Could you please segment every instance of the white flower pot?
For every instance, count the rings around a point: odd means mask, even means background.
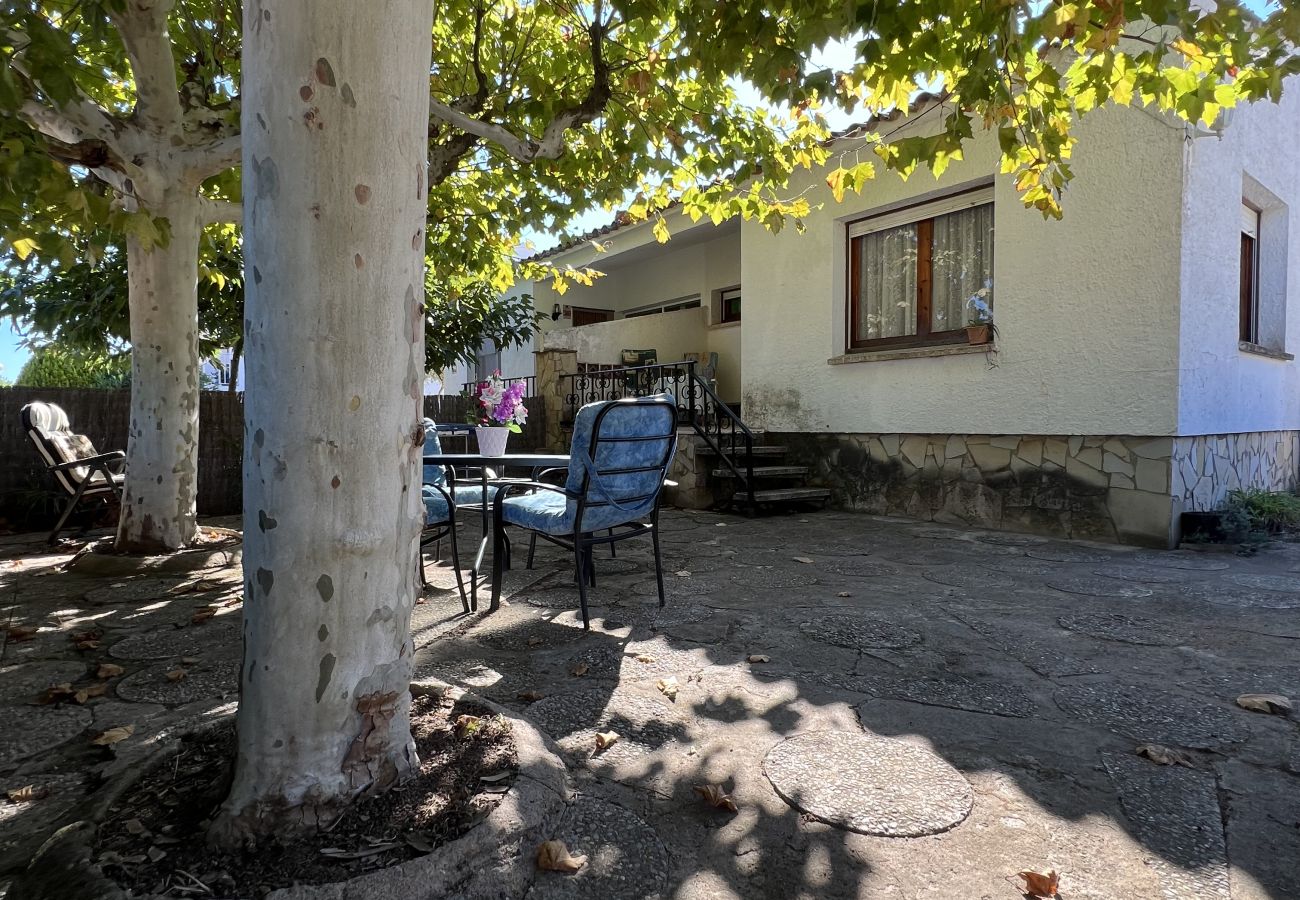
[[[507,442],[510,432],[509,428],[502,426],[476,426],[476,435],[480,454],[487,456],[500,456],[504,455]]]

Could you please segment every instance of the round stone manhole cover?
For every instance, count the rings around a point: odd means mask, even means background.
[[[736,584],[748,587],[763,587],[782,588],[803,587],[815,584],[817,579],[813,571],[802,571],[795,569],[768,567],[753,567],[737,571],[732,576],[731,581]],[[799,566],[805,570],[812,568],[804,564],[790,563],[791,566]]]
[[[1199,577],[1185,570],[1163,567],[1119,564],[1099,567],[1093,570],[1094,575],[1125,581],[1148,584],[1176,584],[1190,581]]]
[[[1010,590],[1016,588],[1016,582],[1011,578],[984,569],[963,568],[947,570],[937,569],[923,572],[922,577],[934,583],[969,589],[984,590]]]
[[[1300,609],[1300,595],[1267,590],[1257,590],[1245,589],[1231,585],[1194,584],[1182,586],[1176,589],[1179,597],[1194,600],[1243,609]]]
[[[880,551],[877,555],[892,562],[914,566],[967,565],[981,558],[979,551],[967,552],[939,547],[927,546],[925,547],[898,547]]]
[[[818,568],[823,571],[843,576],[854,577],[875,577],[895,575],[899,574],[899,570],[895,567],[886,564],[869,562],[864,560],[846,560],[822,565]]]
[[[1244,741],[1249,735],[1248,730],[1223,708],[1162,691],[1131,686],[1073,685],[1057,689],[1055,696],[1057,704],[1065,712],[1083,721],[1103,727],[1132,739],[1195,749],[1216,749],[1228,744]]]
[[[1094,563],[1105,562],[1113,558],[1111,555],[1095,551],[1072,547],[1050,546],[1034,546],[1026,550],[1026,555],[1038,559],[1066,563]]]
[[[670,743],[686,739],[686,703],[679,697],[677,706],[651,688],[639,689],[618,688],[611,690],[592,689],[547,696],[527,707],[527,716],[552,737],[569,756],[607,763],[618,763],[651,753]],[[620,740],[602,752],[595,749],[595,733],[612,731],[620,735]]]
[[[43,690],[51,685],[74,682],[87,674],[87,663],[72,661],[34,661],[27,663],[0,667],[0,703],[12,704],[35,703]]]
[[[954,768],[929,751],[909,743],[855,732],[822,731],[796,735],[777,744],[764,758],[763,771],[777,793],[791,805],[825,823],[863,834],[893,837],[914,837],[944,832],[963,821],[972,809],[973,793],[968,781]]]
[[[666,896],[671,866],[668,853],[662,841],[651,827],[625,808],[588,796],[580,796],[565,812],[555,833],[547,836],[564,842],[571,854],[586,856],[587,862],[576,874],[538,872],[526,896],[527,900],[594,900],[656,898]]]
[[[625,555],[617,558],[611,558],[601,557],[596,559],[594,563],[598,585],[600,578],[608,576],[622,576],[641,571],[641,566],[639,561]]]
[[[577,584],[571,586],[536,589],[530,589],[514,597],[514,601],[522,600],[532,606],[544,608],[561,609],[577,608],[581,605]],[[595,589],[588,587],[588,602],[592,603]]]
[[[239,663],[234,660],[223,660],[208,665],[167,667],[163,666],[154,667],[132,674],[117,684],[116,691],[119,697],[130,702],[154,703],[172,706],[209,698],[220,698],[236,692],[239,687]],[[183,676],[168,678],[168,672],[184,672]]]
[[[994,560],[979,563],[980,567],[1001,575],[1034,576],[1043,576],[1057,574],[1061,571],[1059,566],[1049,562],[1038,561],[1021,556],[1013,557],[999,557]]]
[[[131,635],[109,648],[109,655],[117,659],[138,660],[159,660],[185,656],[210,656],[222,652],[237,652],[240,639],[237,615],[234,621],[210,621],[178,629],[159,630]]]
[[[92,723],[92,713],[88,708],[71,706],[33,707],[22,710],[19,727],[7,727],[0,730],[0,767],[55,747],[74,737]]]
[[[1230,568],[1230,564],[1225,561],[1213,558],[1201,553],[1180,551],[1140,551],[1126,559],[1140,564],[1197,571],[1221,571]]]
[[[85,592],[84,599],[93,605],[101,605],[148,601],[168,597],[171,590],[179,587],[185,583],[185,579],[163,579],[147,576],[127,581],[116,582],[106,586],[94,588]]]
[[[856,685],[853,689],[879,696],[888,696],[924,705],[937,706],[1016,718],[1026,718],[1036,715],[1037,706],[1023,689],[1003,682],[981,681],[960,677],[883,678],[874,676],[855,676]]]
[[[1014,547],[1030,547],[1049,543],[1051,539],[1041,536],[1011,533],[991,534],[978,536],[977,540],[983,543]]]
[[[565,627],[565,625],[542,621],[527,622],[488,631],[472,632],[471,636],[478,643],[496,650],[523,652],[565,644],[582,639],[584,635],[579,616],[577,628]]]
[[[1233,573],[1222,576],[1223,580],[1238,586],[1245,587],[1249,589],[1287,593],[1300,593],[1300,578],[1292,576],[1269,575],[1244,573]]]
[[[1146,646],[1174,646],[1183,642],[1182,637],[1162,622],[1154,619],[1106,613],[1086,613],[1058,617],[1058,623],[1067,630],[1104,640]]]
[[[666,599],[670,601],[675,598],[691,598],[707,596],[723,589],[718,583],[706,578],[690,576],[677,576],[671,573],[664,573],[664,589]],[[632,592],[639,596],[657,598],[657,582],[651,574],[644,580],[633,585]]]
[[[922,635],[911,629],[859,616],[833,614],[800,622],[799,628],[805,635],[820,642],[853,649],[902,649],[921,643]]]
[[[1049,587],[1068,593],[1089,596],[1131,599],[1138,599],[1151,596],[1154,592],[1149,588],[1136,584],[1122,582],[1114,579],[1088,577],[1059,577],[1051,579],[1046,582]]]

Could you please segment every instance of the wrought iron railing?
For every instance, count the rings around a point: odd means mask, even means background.
[[[502,376],[502,380],[508,383],[520,381],[525,382],[525,390],[524,397],[529,398],[537,396],[536,391],[536,380],[534,375],[527,376],[514,376],[510,377]],[[466,396],[470,396],[480,382],[479,381],[468,381],[463,384],[461,393]]]
[[[577,410],[583,405],[594,402],[667,393],[676,399],[679,425],[689,425],[740,482],[749,508],[754,508],[753,434],[731,407],[720,400],[708,381],[697,374],[695,361],[685,360],[679,362],[615,368],[585,366],[577,373],[561,377],[563,396],[561,424],[564,429],[571,429]]]

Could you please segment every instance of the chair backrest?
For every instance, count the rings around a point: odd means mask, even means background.
[[[425,437],[422,451],[426,454],[436,454],[442,452],[439,433],[434,422],[428,418],[423,418],[423,423]],[[439,465],[425,464],[423,467],[422,484],[445,486],[447,479],[445,467]]]
[[[576,415],[571,444],[571,459],[566,489],[583,497],[583,525],[598,519],[604,528],[617,509],[617,519],[627,521],[647,515],[655,508],[676,448],[677,408],[672,396],[660,395],[600,402],[584,405]]]
[[[21,411],[23,427],[32,441],[46,466],[51,468],[60,464],[97,455],[97,451],[88,437],[72,432],[66,412],[58,405],[35,401],[24,406]],[[60,486],[70,494],[74,493],[91,472],[87,466],[52,472]],[[103,480],[103,475],[97,475],[98,480]]]

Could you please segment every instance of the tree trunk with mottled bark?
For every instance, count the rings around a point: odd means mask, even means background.
[[[164,191],[151,213],[169,220],[170,234],[167,244],[145,246],[134,236],[127,240],[132,361],[131,407],[126,462],[127,476],[115,544],[118,550],[135,553],[167,553],[187,546],[196,534],[197,465],[200,376],[198,333],[197,277],[200,205],[197,193],[184,187]]]
[[[326,822],[360,793],[385,790],[411,773],[418,764],[409,726],[410,616],[417,589],[417,542],[422,523],[419,473],[423,346],[422,315],[432,0],[377,0],[362,13],[344,0],[251,1],[245,7],[243,75],[246,437],[244,469],[244,644],[235,782],[209,837],[219,847],[251,842],[264,835]]]

